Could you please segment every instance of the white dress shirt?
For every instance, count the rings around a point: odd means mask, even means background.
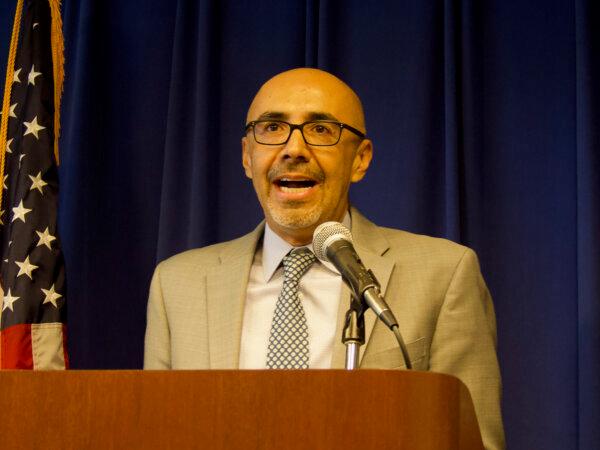
[[[239,369],[265,369],[270,331],[277,300],[283,285],[283,269],[280,261],[294,248],[271,230],[266,224],[262,245],[257,248],[251,269],[248,282],[242,330]],[[332,264],[322,262],[317,259],[300,280],[299,295],[306,315],[309,338],[309,368],[330,368],[337,323],[337,317],[342,285],[342,277]],[[347,212],[342,223],[350,230],[350,217]],[[312,244],[307,247],[312,251]]]

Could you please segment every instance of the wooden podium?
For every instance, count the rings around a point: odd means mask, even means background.
[[[481,450],[483,446],[469,393],[464,385],[452,376],[423,372],[363,370],[352,371],[328,370],[304,371],[83,371],[49,372],[0,371],[0,449],[182,449],[239,450],[252,449],[319,450],[383,449],[430,450]]]

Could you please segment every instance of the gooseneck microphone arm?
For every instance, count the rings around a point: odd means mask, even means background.
[[[380,285],[373,273],[364,266],[353,246],[351,232],[339,222],[327,222],[320,225],[314,232],[313,247],[315,254],[320,260],[329,261],[336,267],[341,274],[344,281],[352,291],[351,307],[346,316],[346,326],[342,340],[347,347],[347,355],[346,364],[349,369],[349,359],[354,359],[356,364],[358,356],[356,347],[364,344],[364,329],[362,333],[362,343],[360,334],[345,332],[350,328],[364,323],[362,316],[366,307],[371,308],[380,320],[394,332],[404,359],[407,370],[412,368],[409,355],[399,330],[398,322],[380,292]],[[349,339],[348,335],[354,336]]]
[[[387,304],[380,294],[379,290],[380,286],[373,273],[365,268],[354,249],[352,242],[345,239],[338,239],[330,242],[325,251],[327,258],[340,272],[344,280],[353,292],[354,296],[365,301],[369,308],[391,329],[394,325],[398,325],[397,321]]]

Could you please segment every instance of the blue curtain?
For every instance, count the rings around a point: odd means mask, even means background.
[[[375,159],[366,179],[352,191],[352,202],[376,223],[457,240],[474,248],[480,256],[483,272],[494,298],[498,320],[499,349],[504,385],[504,415],[509,449],[600,449],[600,6],[591,0],[401,0],[376,2],[313,0],[263,1],[203,0],[65,0],[63,7],[67,62],[63,112],[60,223],[69,283],[69,343],[73,368],[140,368],[142,360],[146,297],[150,276],[156,262],[182,250],[236,237],[252,229],[262,216],[249,181],[242,175],[240,142],[247,106],[260,84],[275,73],[292,67],[313,66],[333,72],[353,86],[365,103],[368,131],[375,144]],[[0,5],[0,37],[6,49],[15,0]]]

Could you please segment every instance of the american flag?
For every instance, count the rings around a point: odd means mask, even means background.
[[[57,164],[58,113],[62,86],[62,33],[60,29],[59,0],[18,0],[4,94],[2,125],[0,132],[0,154],[4,161],[0,168],[3,184],[0,211],[0,238],[1,260],[0,281],[3,292],[0,328],[0,367],[14,369],[59,369],[68,367],[65,336],[66,314],[65,268],[57,231],[58,180]]]

